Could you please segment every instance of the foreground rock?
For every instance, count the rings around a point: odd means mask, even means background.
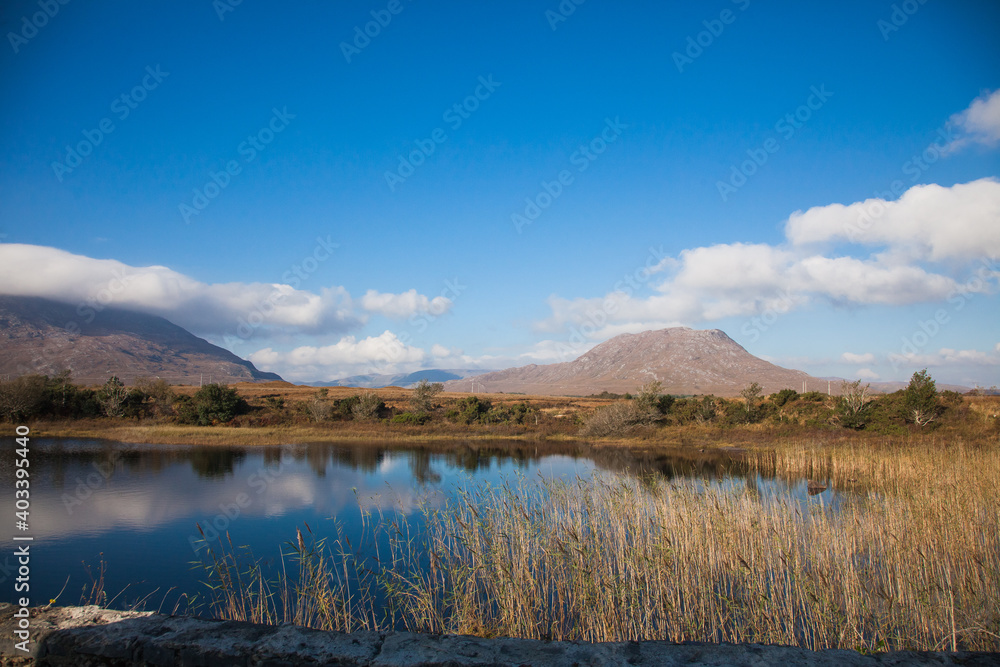
[[[746,666],[783,665],[850,666],[859,665],[1000,665],[1000,654],[980,653],[904,652],[863,655],[853,651],[833,650],[814,652],[795,648],[746,644],[669,643],[660,641],[607,643],[564,642],[371,632],[342,633],[317,631],[293,626],[270,626],[143,613],[103,610],[96,607],[33,609],[31,655],[14,650],[12,639],[16,625],[13,607],[6,607],[0,615],[4,643],[0,657],[0,665],[43,665],[91,667],[101,665],[210,665],[214,667],[233,665],[271,666],[286,665],[511,665],[725,665]]]

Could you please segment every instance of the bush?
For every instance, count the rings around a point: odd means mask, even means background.
[[[236,390],[220,384],[215,383],[203,386],[191,398],[179,397],[176,404],[180,422],[202,426],[228,422],[238,415],[246,413],[249,407],[244,399],[240,396]]]
[[[142,411],[144,415],[155,416],[161,416],[173,414],[171,406],[176,396],[169,384],[164,380],[159,378],[139,377],[133,382],[134,390],[138,392],[142,398]]]
[[[336,417],[342,420],[351,420],[354,416],[354,408],[360,401],[360,397],[356,395],[352,395],[343,399],[334,400],[333,412],[331,417]]]
[[[38,375],[31,375],[18,377],[8,381],[0,382],[0,416],[12,422],[21,421],[36,414],[42,406],[47,377]]]
[[[868,405],[866,419],[865,430],[887,435],[900,435],[905,433],[904,425],[906,412],[904,391],[900,390],[891,394],[887,394],[877,397]]]
[[[492,407],[484,414],[478,418],[485,423],[508,424],[525,424],[530,416],[538,412],[526,403],[521,402],[509,405],[501,405]]]
[[[417,425],[423,425],[432,418],[429,414],[422,412],[403,412],[392,417],[390,421],[394,424]]]
[[[351,408],[354,419],[361,421],[374,421],[380,418],[386,409],[385,403],[379,397],[377,393],[373,391],[368,391],[359,396],[357,401]]]
[[[99,416],[102,411],[95,391],[72,384],[69,373],[65,372],[53,378],[46,378],[46,382],[41,406],[38,411],[40,415],[64,418],[91,418]],[[168,414],[171,409],[167,406]]]
[[[330,420],[335,411],[335,405],[330,402],[317,397],[305,404],[305,409],[314,422],[322,422]]]
[[[779,408],[792,401],[796,400],[799,396],[798,392],[793,389],[789,389],[785,388],[771,395],[771,400],[774,405]]]
[[[429,383],[426,379],[422,379],[418,383],[412,390],[410,401],[411,408],[415,412],[425,413],[430,412],[433,408],[433,400],[444,388],[442,383]]]
[[[608,405],[599,407],[584,419],[583,435],[594,437],[620,436],[628,434],[636,428],[651,421],[649,411],[645,410],[635,401],[619,401]]]
[[[488,420],[486,418],[492,407],[490,400],[482,400],[475,396],[470,396],[460,400],[453,409],[448,412],[446,416],[459,423],[470,424],[480,422],[484,423]]]

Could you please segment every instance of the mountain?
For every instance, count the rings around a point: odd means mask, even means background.
[[[308,386],[323,387],[339,386],[365,388],[378,388],[390,386],[396,386],[405,388],[416,384],[424,378],[430,382],[444,382],[487,372],[482,369],[428,369],[409,373],[356,375],[335,380],[306,383]]]
[[[252,363],[191,333],[161,317],[110,307],[97,312],[89,307],[81,311],[75,306],[42,298],[0,295],[0,375],[46,374],[53,375],[68,369],[77,382],[92,384],[101,383],[113,374],[128,383],[138,376],[160,377],[174,384],[188,384],[213,381],[234,382],[282,380],[277,374],[259,371]]]
[[[622,334],[598,345],[574,361],[542,365],[531,365],[494,372],[444,383],[448,391],[474,391],[559,395],[587,395],[607,391],[617,393],[633,392],[648,381],[660,380],[664,394],[713,394],[733,397],[751,382],[758,382],[768,394],[784,388],[828,391],[828,382],[799,371],[782,368],[752,355],[721,330],[694,330],[683,326],[634,334]]]

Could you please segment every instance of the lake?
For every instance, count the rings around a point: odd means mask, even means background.
[[[542,479],[587,479],[599,471],[623,475],[691,479],[710,487],[755,494],[762,502],[789,497],[800,503],[834,508],[847,497],[832,490],[808,493],[806,480],[784,481],[746,472],[738,457],[710,452],[639,458],[621,449],[591,448],[585,443],[550,444],[455,442],[409,446],[382,444],[302,444],[272,447],[216,447],[137,445],[103,440],[32,439],[30,530],[22,534],[31,535],[31,604],[43,604],[58,596],[59,604],[76,604],[104,565],[104,587],[116,607],[128,607],[145,598],[146,609],[171,611],[184,594],[204,590],[205,568],[193,566],[204,550],[196,524],[210,537],[229,532],[234,545],[248,545],[257,557],[278,561],[281,549],[308,525],[316,536],[333,536],[337,530],[359,544],[364,513],[402,513],[419,530],[421,508],[442,507],[462,488],[508,483],[517,478],[530,485]],[[0,551],[0,600],[13,602],[16,567],[13,542],[7,540]],[[14,456],[0,462],[5,490],[0,505],[13,525]]]

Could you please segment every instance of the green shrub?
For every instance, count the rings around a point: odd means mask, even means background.
[[[392,417],[390,421],[394,424],[418,425],[423,425],[431,419],[430,415],[424,412],[403,412]]]
[[[354,408],[360,401],[360,396],[353,395],[348,397],[334,401],[334,407],[332,415],[342,420],[349,420],[353,419],[353,412]]]
[[[797,399],[799,395],[798,392],[793,389],[789,389],[785,388],[771,395],[771,402],[777,407],[782,407],[786,404]]]
[[[469,396],[460,400],[453,409],[446,413],[455,421],[460,423],[469,424],[480,422],[487,422],[486,418],[492,407],[490,400],[482,400],[477,396]]]
[[[185,396],[179,397],[175,405],[180,423],[194,424],[202,426],[228,422],[238,415],[246,413],[249,406],[236,390],[217,383],[202,386],[191,398]]]
[[[936,420],[940,413],[935,381],[929,375],[926,369],[913,373],[908,387],[904,390],[907,421],[911,422],[919,426],[924,426]]]

